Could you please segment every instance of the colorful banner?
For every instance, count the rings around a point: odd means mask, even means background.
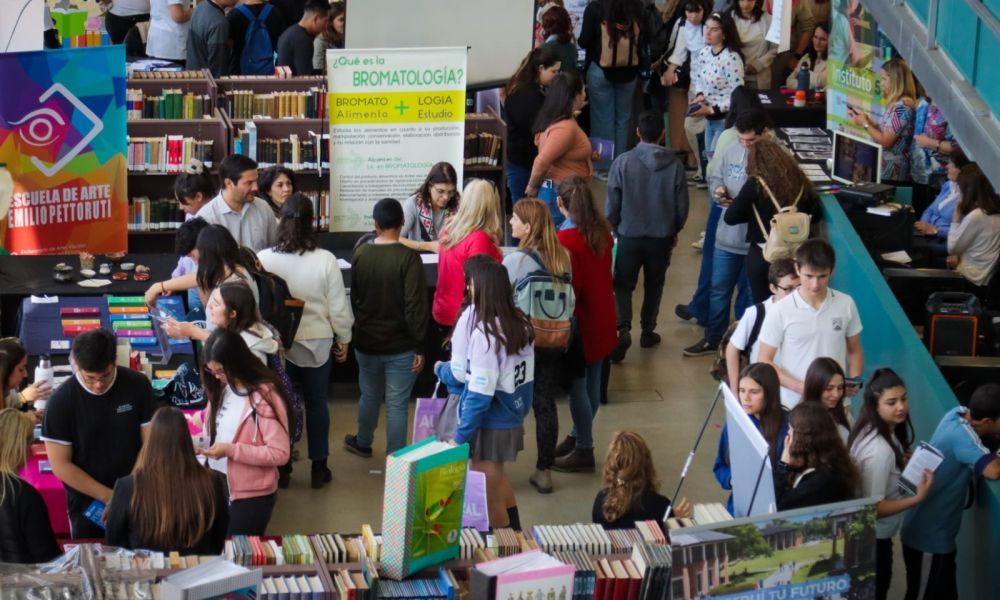
[[[672,530],[670,535],[673,546],[673,600],[691,600],[705,598],[732,600],[770,600],[811,599],[842,600],[875,597],[875,511],[872,498],[753,517],[703,526]]]
[[[466,72],[467,48],[331,50],[327,52],[331,157],[331,204],[330,231],[370,231],[373,227],[371,214],[374,203],[388,196],[403,201],[418,189],[435,163],[445,160],[454,166],[461,182],[464,155]]]
[[[123,45],[0,55],[0,67],[7,93],[0,94],[0,162],[5,162],[15,181],[6,247],[15,254],[113,253],[126,251],[128,209],[126,171],[125,57]]]
[[[873,17],[858,0],[832,0],[831,13],[832,21],[828,52],[827,129],[848,131],[864,139],[870,139],[863,128],[852,121],[848,114],[848,105],[858,111],[871,114],[876,121],[880,118],[884,107],[880,78],[881,67],[890,45],[887,39],[880,31]]]

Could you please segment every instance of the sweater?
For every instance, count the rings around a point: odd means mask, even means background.
[[[745,66],[754,68],[756,72],[752,74],[746,74],[745,78],[748,84],[759,89],[770,89],[771,75],[771,67],[777,53],[777,46],[765,39],[771,23],[771,16],[764,13],[759,20],[747,19],[737,16],[738,7],[734,5],[733,14],[740,40],[743,45],[741,49]]]
[[[798,85],[798,75],[800,68],[804,65],[809,69],[810,75],[809,88],[813,90],[827,88],[827,60],[821,57],[817,56],[815,66],[812,65],[812,59],[808,54],[804,54],[799,60],[796,66],[786,80],[786,87],[796,89]]]
[[[422,261],[416,252],[400,244],[371,244],[360,245],[353,256],[351,274],[351,302],[355,317],[353,341],[356,349],[365,353],[385,355],[414,351],[422,352],[429,316],[428,290]]]
[[[442,243],[439,249],[438,280],[433,301],[432,316],[438,324],[449,327],[455,324],[464,296],[465,288],[464,263],[469,257],[480,254],[486,254],[495,258],[498,262],[502,260],[502,256],[495,242],[481,229],[472,232],[461,241],[449,248]]]
[[[600,490],[596,496],[592,508],[592,521],[607,529],[627,529],[634,528],[637,521],[654,520],[661,523],[671,502],[668,498],[652,490],[644,490],[640,496],[634,501],[628,512],[614,521],[608,521],[603,514],[603,507],[607,494],[607,490]]]
[[[775,480],[777,497],[777,510],[782,511],[796,509],[849,500],[855,497],[854,493],[831,469],[824,467],[807,469],[789,481],[790,474],[787,465],[779,462],[773,474]]]
[[[664,238],[676,236],[683,228],[688,214],[688,188],[684,167],[675,152],[657,144],[640,142],[636,147],[618,156],[611,165],[607,189],[606,215],[618,235],[628,237],[643,237]]]
[[[759,181],[755,178],[750,178],[745,183],[732,203],[723,214],[723,219],[727,225],[735,226],[743,224],[747,225],[745,240],[750,244],[759,244],[765,241],[764,235],[754,213],[755,206],[765,229],[769,232],[771,218],[778,212],[773,202],[760,185]],[[812,222],[818,222],[822,215],[822,207],[812,190],[806,190],[800,198],[796,206],[797,211],[811,214]],[[775,198],[780,203],[784,201],[791,203],[795,198],[786,199]]]
[[[314,36],[297,23],[288,27],[278,40],[276,66],[290,66],[294,76],[313,75],[313,46]]]
[[[190,22],[189,32],[187,37],[186,54],[187,67],[193,70],[208,69],[214,77],[228,75],[230,63],[228,23],[223,9],[210,0],[200,4],[194,9]]]
[[[503,117],[507,124],[508,141],[506,150],[508,161],[518,166],[530,168],[538,153],[534,140],[532,129],[534,121],[544,101],[545,96],[540,86],[525,86],[507,97],[503,105]]]
[[[586,363],[590,365],[602,360],[614,349],[618,342],[612,276],[613,238],[608,233],[608,241],[603,254],[598,255],[591,249],[582,233],[575,226],[558,231],[559,242],[567,249],[571,259],[572,285],[576,299],[574,314],[582,341]]]
[[[703,94],[706,102],[713,108],[715,114],[705,117],[711,119],[722,118],[729,109],[731,94],[735,88],[744,84],[744,70],[743,61],[739,54],[724,48],[716,54],[710,46],[705,46],[699,51],[698,60],[700,68],[692,73],[692,87],[693,95]]]
[[[948,234],[947,246],[949,254],[959,256],[957,271],[976,286],[986,286],[994,275],[1000,251],[1000,214],[987,215],[978,207],[964,217],[961,222],[952,225]]]
[[[592,148],[589,139],[574,119],[565,119],[552,124],[542,132],[535,136],[535,142],[538,148],[538,154],[534,160],[529,183],[539,187],[543,180],[550,179],[557,185],[565,178],[575,175],[580,176],[589,181],[593,174],[591,154]]]
[[[231,501],[270,495],[277,490],[278,467],[287,463],[290,455],[290,443],[287,413],[283,402],[269,383],[251,392],[245,403],[235,435],[226,452],[229,491]]]
[[[722,153],[717,153],[713,159],[714,168],[707,169],[708,189],[709,196],[715,203],[715,189],[720,186],[724,186],[731,197],[736,198],[746,182],[746,165],[747,149],[741,144],[737,143],[729,146]],[[747,224],[729,225],[724,216],[727,209],[723,208],[723,217],[719,221],[716,232],[715,246],[733,254],[746,255],[750,245],[746,242],[747,236]]]
[[[49,561],[62,554],[52,529],[46,505],[39,492],[28,482],[15,475],[0,479],[0,484],[6,487],[4,500],[0,505],[0,563],[37,563]]]
[[[300,324],[295,337],[296,341],[333,338],[346,344],[352,340],[353,314],[349,305],[341,271],[336,258],[330,251],[319,248],[301,254],[278,252],[272,248],[260,252],[258,256],[262,265],[269,271],[283,278],[286,282],[293,297],[303,300],[305,304]]]

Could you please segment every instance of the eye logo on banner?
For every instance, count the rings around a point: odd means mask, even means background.
[[[21,139],[29,148],[21,147],[22,154],[30,155],[32,164],[47,176],[53,176],[85,150],[104,128],[103,123],[86,105],[61,84],[53,85],[37,99],[41,107],[34,110],[21,119],[12,123]],[[67,105],[80,113],[85,120],[82,125],[87,129],[86,133],[74,128],[68,116],[73,114],[72,110],[66,111]],[[78,139],[77,143],[64,151],[65,147],[75,139]]]

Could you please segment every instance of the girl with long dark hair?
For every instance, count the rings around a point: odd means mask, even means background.
[[[591,472],[595,471],[593,421],[600,405],[602,362],[618,344],[611,268],[613,243],[610,224],[602,213],[597,210],[588,183],[580,177],[570,177],[561,183],[558,190],[557,204],[566,221],[558,235],[559,240],[569,253],[573,272],[572,284],[576,299],[574,314],[577,328],[574,334],[577,339],[575,352],[580,353],[582,349],[584,368],[583,374],[572,382],[570,392],[570,409],[574,425],[571,433],[556,449],[553,469],[562,472]]]
[[[403,202],[404,222],[401,232],[400,243],[415,250],[430,252],[437,252],[439,248],[439,239],[447,220],[456,214],[460,202],[459,183],[454,167],[448,162],[438,162],[432,166],[420,188]]]
[[[835,429],[831,416],[826,409],[815,403],[801,403],[789,413],[789,427],[780,461],[774,471],[777,496],[777,506],[779,511],[849,500],[857,496],[859,475]]]
[[[563,61],[559,52],[550,45],[543,45],[531,51],[525,58],[505,87],[502,108],[502,114],[507,124],[506,175],[512,201],[516,202],[524,197],[533,164],[538,152],[534,142],[534,122],[545,100],[547,89],[563,67]]]
[[[954,268],[976,287],[985,288],[995,275],[1000,254],[1000,196],[995,191],[992,184],[977,164],[973,163],[962,168],[957,181],[961,196],[955,207],[947,240],[948,266]]]
[[[797,88],[798,82],[798,73],[802,66],[806,67],[809,72],[809,89],[825,88],[827,84],[827,68],[830,31],[830,25],[826,22],[820,22],[815,28],[812,35],[812,41],[805,53],[800,59],[784,84],[790,88]]]
[[[485,473],[489,520],[493,527],[521,528],[513,487],[504,472],[504,463],[513,462],[523,447],[523,420],[532,404],[534,367],[533,329],[527,316],[516,307],[510,282],[503,266],[489,257],[475,256],[464,263],[467,286],[466,304],[453,330],[450,363],[438,362],[434,373],[450,388],[461,388],[458,422],[451,441],[470,444],[470,468]]]
[[[227,535],[264,535],[276,501],[279,466],[286,464],[290,455],[290,421],[294,416],[284,389],[271,370],[254,358],[243,339],[235,332],[223,329],[213,333],[205,343],[203,384],[208,402],[207,416],[204,420],[210,439],[209,448],[198,448],[198,453],[208,458],[209,467],[226,475],[230,500],[230,520]]]
[[[744,84],[744,65],[741,53],[742,44],[736,26],[731,17],[722,13],[714,12],[706,17],[704,31],[706,45],[698,52],[698,71],[693,71],[691,89],[692,104],[699,104],[700,108],[689,114],[694,117],[699,116],[706,118],[705,131],[705,156],[709,161],[713,157],[716,139],[723,130],[726,116],[730,107],[730,97],[736,87]]]
[[[807,370],[803,385],[802,403],[810,402],[819,404],[828,410],[845,445],[849,438],[851,426],[844,402],[845,394],[845,374],[839,363],[828,357],[819,357],[812,362]]]
[[[26,386],[22,390],[21,386],[27,378],[27,350],[21,341],[15,337],[0,338],[0,408],[15,408],[21,410],[26,410],[38,400],[45,401],[51,396],[53,389],[49,381],[35,382]],[[30,415],[34,421],[39,421],[39,413],[34,413]]]
[[[927,496],[933,482],[933,473],[927,472],[917,486],[917,494],[906,497],[899,488],[898,482],[914,439],[914,432],[910,420],[906,386],[902,379],[890,368],[875,369],[864,390],[862,406],[848,441],[851,456],[861,473],[861,496],[866,497],[874,496],[880,499],[876,504],[876,598],[883,600],[887,597],[892,575],[892,539],[899,530],[906,510],[922,502]]]
[[[222,477],[198,462],[192,440],[184,414],[174,407],[164,407],[157,410],[150,424],[148,437],[141,450],[132,473],[116,481],[109,506],[105,540],[107,544],[131,549],[138,548],[186,554],[214,555],[222,552],[229,522],[229,505]]]

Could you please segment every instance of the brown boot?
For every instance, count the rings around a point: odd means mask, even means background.
[[[556,458],[553,465],[552,470],[560,472],[574,472],[591,473],[595,472],[596,467],[593,448],[581,448],[577,447],[566,456]]]
[[[576,439],[572,436],[567,436],[563,441],[559,443],[554,452],[554,457],[562,457],[567,455],[575,449],[576,445]]]

